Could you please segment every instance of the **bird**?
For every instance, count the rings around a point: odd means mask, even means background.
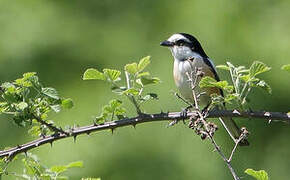
[[[169,48],[174,59],[173,71],[173,75],[175,83],[182,97],[186,100],[193,104],[194,104],[194,99],[193,94],[192,87],[189,82],[189,73],[194,73],[196,69],[201,69],[204,75],[214,78],[217,81],[221,81],[218,75],[213,62],[207,55],[203,49],[199,41],[193,36],[189,34],[185,33],[175,33],[166,40],[161,42],[160,45]],[[211,102],[211,94],[215,93],[223,96],[223,91],[218,88],[201,88],[197,86],[195,89],[196,94],[200,94],[198,105],[201,107],[207,107]],[[219,118],[222,124],[229,134],[232,139],[236,143],[240,137],[241,131],[237,125],[232,118],[224,118]],[[238,145],[245,146],[250,145],[246,139],[241,140]],[[195,84],[199,84],[200,78],[199,78],[197,83]]]

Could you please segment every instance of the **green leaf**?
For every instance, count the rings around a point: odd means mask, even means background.
[[[283,70],[290,72],[290,64],[286,64],[288,65],[284,65],[280,68]]]
[[[51,171],[59,174],[60,173],[67,171],[68,167],[67,169],[67,166],[61,165],[59,166],[52,166],[50,169]]]
[[[131,95],[135,96],[139,94],[139,91],[138,90],[134,88],[129,88],[131,89],[128,89],[124,91],[123,90],[123,94],[127,95]]]
[[[148,72],[140,72],[142,73],[138,73],[137,78],[139,78],[143,76],[149,76],[151,74]]]
[[[245,173],[257,179],[258,180],[268,180],[268,176],[267,172],[263,170],[257,171],[256,171],[252,169],[247,169],[246,168]]]
[[[230,69],[228,66],[224,65],[217,65],[216,68],[229,71]]]
[[[154,93],[149,93],[143,97],[142,98],[141,100],[143,101],[147,101],[151,99],[158,100],[158,95]]]
[[[250,75],[248,74],[240,76],[241,81],[242,80],[246,83],[250,81],[251,79]]]
[[[149,77],[142,76],[140,79],[140,81],[144,87],[145,86],[151,84],[156,84],[160,82],[160,79],[156,77],[151,78]]]
[[[114,109],[122,105],[122,101],[115,99],[114,99],[110,101],[109,104],[112,109]]]
[[[45,88],[42,88],[42,93],[47,96],[54,99],[58,100],[59,98],[58,92],[53,88],[49,87]]]
[[[259,87],[265,90],[270,94],[272,93],[272,90],[270,86],[263,80],[258,80],[260,81],[254,82],[253,81],[251,85],[256,86],[254,87]]]
[[[28,79],[36,75],[36,72],[28,72],[23,74],[23,78]]]
[[[57,175],[56,180],[67,180],[70,179],[66,176],[58,176]]]
[[[81,161],[77,161],[76,162],[72,162],[66,166],[68,167],[66,168],[79,167],[83,167],[83,162]]]
[[[121,75],[121,72],[117,70],[109,69],[104,69],[103,71],[105,75],[109,78],[110,81],[115,81],[119,80],[119,76]]]
[[[57,113],[61,111],[61,106],[59,105],[51,105],[50,108]]]
[[[233,94],[227,94],[224,99],[225,102],[231,104],[232,104],[232,101],[237,101],[239,97],[239,95],[235,93]]]
[[[83,178],[80,180],[101,180],[101,178]]]
[[[254,61],[256,62],[252,62],[254,63],[251,65],[249,73],[250,77],[254,77],[259,74],[269,71],[271,68],[269,67],[265,64],[261,62],[258,61]]]
[[[103,73],[98,71],[99,70],[97,70],[93,68],[89,68],[91,69],[87,69],[84,73],[83,76],[83,80],[106,80],[106,79]]]
[[[18,108],[16,109],[23,110],[28,107],[28,104],[25,102],[21,102],[15,106]]]
[[[62,99],[61,103],[62,107],[67,108],[65,109],[70,109],[74,106],[73,102],[71,98],[66,98],[68,99]]]
[[[144,70],[150,63],[150,56],[148,56],[143,58],[139,61],[138,68],[139,73],[140,72]]]
[[[124,70],[131,74],[136,74],[138,71],[138,67],[137,63],[132,63],[130,64],[126,64],[124,69],[126,69]]]
[[[202,88],[215,87],[225,90],[229,92],[232,92],[233,90],[233,86],[230,85],[229,86],[227,81],[218,81],[218,82],[214,79],[211,77],[208,76],[204,77],[200,80],[199,85]]]

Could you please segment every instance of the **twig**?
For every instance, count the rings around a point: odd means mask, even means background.
[[[33,118],[38,122],[43,125],[47,126],[50,130],[56,133],[60,133],[69,134],[63,130],[62,129],[55,126],[51,124],[46,122],[46,121],[43,120],[39,117],[35,115],[33,115]]]
[[[188,80],[190,83],[192,89],[192,93],[194,101],[196,112],[198,115],[198,119],[195,121],[201,121],[201,125],[200,126],[198,122],[194,127],[193,125],[193,129],[196,129],[197,134],[201,135],[201,138],[204,139],[208,136],[215,149],[220,155],[226,164],[235,180],[240,180],[237,174],[231,164],[231,159],[236,148],[237,142],[236,143],[229,160],[228,160],[215,141],[213,137],[214,133],[217,129],[217,126],[212,123],[210,123],[206,122],[205,118],[200,109],[198,103],[198,96],[200,96],[200,94],[195,91],[195,89],[197,85],[197,80],[198,78],[203,76],[203,74],[201,70],[196,68],[195,70],[190,73],[192,74],[186,73],[187,77],[188,75]],[[194,75],[194,80],[193,77],[193,73]],[[205,132],[204,130],[200,129],[205,129]],[[208,126],[212,125],[211,126],[211,127]]]

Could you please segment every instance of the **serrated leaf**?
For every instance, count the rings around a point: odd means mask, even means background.
[[[57,113],[61,111],[61,106],[59,105],[51,105],[50,108]]]
[[[150,56],[148,56],[143,58],[139,61],[138,68],[139,73],[140,72],[144,70],[150,63]]]
[[[59,174],[60,173],[67,171],[67,166],[61,165],[59,166],[52,166],[50,169],[51,171]]]
[[[154,93],[149,93],[143,97],[142,98],[141,100],[143,101],[147,101],[151,99],[159,100],[158,99],[158,95]]]
[[[54,99],[58,100],[59,98],[58,92],[53,88],[48,87],[46,88],[42,88],[42,93],[47,96]]]
[[[269,67],[265,64],[261,62],[257,61],[256,61],[251,65],[249,73],[250,77],[254,77],[258,75],[259,74],[269,71],[271,68]]]
[[[286,64],[288,65],[284,65],[280,68],[283,70],[290,72],[290,64]]]
[[[114,99],[110,101],[109,104],[112,109],[114,109],[122,105],[122,101],[115,99]]]
[[[119,80],[119,78],[121,74],[121,72],[117,70],[111,69],[104,69],[103,71],[105,75],[109,78],[110,81],[115,81]]]
[[[68,99],[62,99],[61,103],[62,107],[67,108],[65,109],[70,109],[74,106],[73,102],[71,98],[66,98]]]
[[[67,168],[78,167],[83,167],[83,162],[81,161],[75,161],[77,162],[72,162],[66,166]]]
[[[249,82],[251,77],[250,76],[249,74],[245,75],[240,76],[240,79],[247,83],[248,82]]]
[[[224,65],[217,65],[216,68],[229,71],[230,69],[228,66]]]
[[[259,80],[258,82],[254,82],[253,85],[261,88],[265,90],[270,94],[272,93],[272,90],[270,86],[263,80]]]
[[[20,110],[23,110],[28,107],[28,104],[25,102],[21,102],[15,106]]]
[[[152,78],[143,76],[143,77],[140,78],[140,81],[144,87],[145,86],[151,84],[156,84],[160,82],[160,79],[156,77],[154,77]]]
[[[211,77],[208,76],[204,77],[200,80],[199,85],[201,88],[205,88],[214,87],[219,88],[225,90],[229,92],[233,91],[233,86],[230,85],[229,86],[227,81],[218,81],[218,82],[214,79]]]
[[[139,94],[139,91],[138,90],[134,88],[129,88],[131,89],[128,89],[124,91],[123,90],[123,94],[128,95],[133,95],[134,96]]]
[[[126,64],[124,69],[126,69],[124,70],[131,74],[136,74],[138,71],[138,67],[137,63],[132,63],[130,64]]]
[[[232,101],[237,100],[238,100],[238,97],[240,97],[236,94],[227,94],[224,99],[224,100],[226,103],[230,103],[231,105]]]
[[[143,76],[149,76],[151,74],[148,72],[140,72],[142,73],[138,73],[137,78],[139,78]]]
[[[106,80],[106,79],[103,73],[98,71],[99,70],[97,70],[93,68],[89,68],[91,69],[87,69],[84,73],[83,76],[83,80]]]
[[[252,169],[247,169],[246,168],[245,173],[257,179],[258,180],[268,180],[268,176],[267,172],[263,170],[257,171],[256,171]]]
[[[38,73],[34,72],[28,72],[23,74],[23,78],[27,79],[32,77],[36,75]]]

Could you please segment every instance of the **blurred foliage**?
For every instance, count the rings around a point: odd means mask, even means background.
[[[62,174],[72,168],[79,168],[83,167],[83,163],[80,161],[72,162],[67,165],[63,165],[53,166],[49,168],[48,168],[40,162],[37,156],[30,153],[27,153],[22,159],[23,166],[24,166],[22,175],[14,172],[7,174],[9,176],[17,180],[22,180],[26,179],[27,180],[39,180],[37,179],[46,180],[66,180],[69,178],[68,177]]]
[[[158,1],[150,0],[143,1],[137,0],[70,1],[66,0],[36,1],[32,0],[20,1],[0,0],[0,63],[0,75],[2,83],[17,78],[25,72],[37,72],[43,83],[56,88],[61,93],[73,98],[76,106],[68,112],[52,115],[59,125],[69,124],[82,125],[91,123],[94,119],[91,115],[100,113],[103,105],[116,96],[108,92],[102,82],[95,83],[82,81],[81,76],[85,69],[92,67],[100,70],[107,66],[117,70],[122,65],[149,54],[152,56],[151,72],[163,81],[158,87],[159,101],[149,102],[143,106],[149,112],[180,110],[182,106],[170,92],[175,87],[172,76],[173,61],[168,51],[158,47],[160,42],[176,32],[185,32],[195,35],[201,42],[208,55],[214,60],[215,64],[224,64],[228,61],[237,66],[243,65],[248,66],[255,60],[260,60],[272,67],[271,72],[261,75],[272,88],[272,96],[260,91],[249,95],[251,110],[289,111],[289,74],[279,68],[288,63],[289,55],[290,4],[289,0],[263,1],[201,0],[185,1],[162,0]],[[46,164],[64,164],[69,161],[82,159],[87,166],[77,171],[69,171],[68,175],[77,179],[84,177],[101,177],[105,179],[123,180],[132,179],[217,179],[231,179],[230,174],[224,170],[224,164],[216,154],[209,151],[211,144],[203,143],[188,129],[181,125],[173,128],[166,128],[164,123],[138,125],[136,129],[130,128],[120,129],[113,134],[98,134],[80,138],[75,146],[72,140],[65,140],[54,145],[41,147],[37,153]],[[286,137],[290,137],[289,124],[275,123],[268,124],[263,121],[249,120],[240,120],[239,124],[246,127],[251,133],[249,137],[251,144],[250,148],[240,148],[234,157],[233,166],[242,169],[253,167],[260,169],[266,169],[273,179],[288,179],[290,162],[286,157],[290,156],[290,146]],[[22,143],[32,139],[24,135],[27,130],[19,130],[5,117],[1,117],[1,142],[1,148]],[[223,150],[231,149],[233,143],[222,130],[215,135]],[[135,112],[135,108],[121,99],[131,115]],[[12,168],[18,171],[22,166],[16,163]],[[221,79],[230,78],[220,71]]]

